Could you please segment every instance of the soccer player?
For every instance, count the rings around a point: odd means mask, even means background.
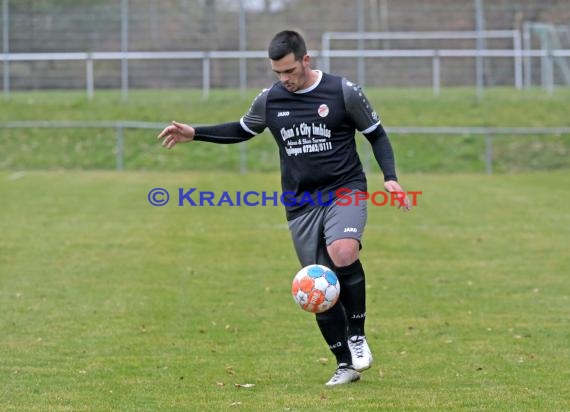
[[[366,301],[365,296],[365,273],[359,258],[361,240],[367,217],[366,201],[356,201],[357,193],[367,191],[367,181],[356,149],[355,134],[356,130],[362,133],[370,143],[375,157],[384,175],[384,186],[387,191],[402,194],[400,206],[404,210],[410,210],[410,202],[397,180],[394,156],[391,144],[377,114],[359,86],[344,78],[313,69],[303,37],[295,31],[281,31],[269,43],[268,52],[272,71],[278,76],[278,81],[257,95],[248,111],[239,121],[209,126],[194,127],[174,121],[159,134],[163,146],[169,149],[176,144],[193,140],[224,144],[245,142],[269,127],[279,148],[283,193],[291,194],[285,203],[286,215],[294,246],[301,265],[322,264],[334,270],[340,280],[341,294],[338,303],[327,311],[316,315],[316,321],[325,340],[337,360],[337,369],[326,385],[331,386],[354,382],[360,379],[360,372],[371,367],[373,358],[365,336]],[[332,192],[342,196],[342,202],[335,201],[324,207],[323,196]]]

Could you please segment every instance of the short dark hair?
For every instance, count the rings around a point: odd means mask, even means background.
[[[271,60],[279,60],[291,53],[293,53],[296,60],[302,60],[307,53],[306,45],[302,36],[297,32],[289,30],[285,30],[276,34],[271,41],[268,48],[268,55]]]

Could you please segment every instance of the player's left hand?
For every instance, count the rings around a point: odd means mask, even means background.
[[[411,210],[412,206],[406,192],[404,190],[398,182],[393,180],[389,180],[384,182],[384,186],[386,190],[391,193],[398,193],[397,202],[397,209],[401,209],[405,212]]]

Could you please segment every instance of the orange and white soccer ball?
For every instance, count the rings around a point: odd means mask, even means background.
[[[314,264],[302,268],[295,276],[292,283],[292,294],[295,301],[303,310],[314,313],[319,313],[324,312],[331,308],[338,300],[340,293],[340,285],[336,274],[326,266]]]

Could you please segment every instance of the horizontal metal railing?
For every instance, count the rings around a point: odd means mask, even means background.
[[[444,135],[467,136],[479,136],[485,138],[485,169],[487,174],[493,174],[493,136],[503,135],[526,136],[546,135],[551,136],[570,135],[570,127],[563,126],[559,127],[419,127],[414,126],[410,127],[385,127],[388,135]],[[0,123],[0,129],[37,128],[91,128],[114,129],[116,144],[116,170],[124,170],[124,129],[146,129],[161,130],[168,124],[136,121],[9,121]],[[247,173],[247,144],[240,144],[240,172]]]
[[[267,51],[181,51],[153,52],[143,51],[89,52],[31,53],[0,53],[0,61],[3,66],[3,97],[8,100],[11,89],[10,72],[10,64],[16,62],[51,61],[76,61],[85,62],[86,93],[90,100],[94,97],[95,84],[94,61],[121,61],[121,87],[123,100],[127,100],[129,87],[129,71],[128,62],[135,60],[200,60],[202,64],[202,92],[205,99],[209,97],[211,86],[211,61],[219,59],[232,59],[244,62],[250,59],[267,59]],[[523,64],[533,58],[540,58],[543,67],[545,80],[543,87],[551,94],[554,87],[554,59],[570,58],[570,49],[540,50],[524,50],[519,47],[511,49],[414,49],[392,50],[327,49],[310,51],[311,56],[322,61],[325,71],[330,68],[330,58],[420,58],[431,59],[432,85],[434,95],[439,95],[441,84],[441,58],[506,58],[513,59],[514,65],[513,85],[518,89],[523,88]],[[240,88],[243,92],[247,88],[245,72],[245,65],[240,65]],[[358,79],[359,83],[364,85],[364,79]]]

